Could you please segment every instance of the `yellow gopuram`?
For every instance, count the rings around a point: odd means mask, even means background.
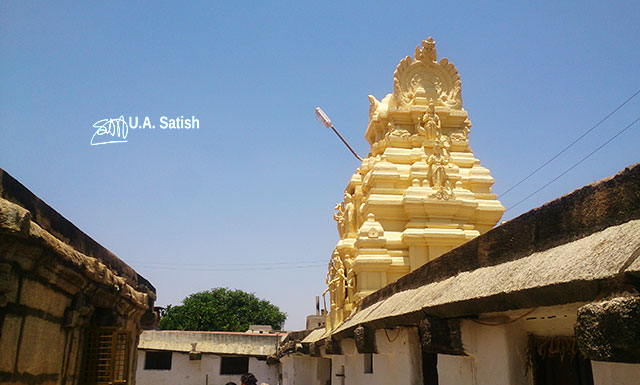
[[[438,61],[434,40],[430,38],[416,48],[414,58],[408,57],[402,59],[394,72],[394,92],[379,100],[370,95],[369,121],[365,136],[371,147],[371,151],[351,178],[346,188],[343,201],[335,206],[334,218],[337,222],[340,239],[332,255],[326,280],[330,294],[331,308],[327,320],[327,329],[333,329],[350,314],[362,298],[469,240],[489,230],[499,221],[505,209],[490,190],[494,182],[488,169],[481,166],[469,147],[470,120],[462,105],[460,75],[454,65],[444,58]]]

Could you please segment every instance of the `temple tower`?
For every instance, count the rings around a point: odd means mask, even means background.
[[[345,190],[343,201],[335,206],[334,218],[337,222],[340,239],[332,255],[327,276],[328,291],[331,295],[331,307],[326,327],[331,330],[350,314],[360,299],[467,241],[491,229],[506,210],[491,191],[494,181],[488,169],[481,166],[469,147],[470,120],[462,105],[460,76],[455,66],[444,57],[438,62],[434,39],[430,38],[416,48],[414,58],[408,57],[402,59],[394,72],[394,92],[379,100],[370,95],[369,121],[365,136],[371,147],[371,151],[351,178]]]

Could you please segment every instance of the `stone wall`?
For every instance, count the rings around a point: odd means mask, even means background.
[[[154,321],[151,311],[156,289],[115,256],[81,231],[1,169],[0,171],[0,384],[76,384],[83,381],[84,372],[96,377],[99,373],[91,369],[98,361],[88,359],[93,336],[104,339],[94,348],[112,356],[111,365],[104,375],[130,384],[134,382],[136,340],[141,330],[141,320]]]

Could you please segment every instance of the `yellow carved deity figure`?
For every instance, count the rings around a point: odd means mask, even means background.
[[[333,329],[354,310],[362,298],[456,247],[491,229],[501,217],[505,209],[491,190],[494,180],[472,152],[469,143],[471,123],[462,103],[460,75],[454,65],[445,58],[438,60],[434,39],[429,38],[416,48],[414,56],[402,59],[394,72],[392,93],[379,100],[370,95],[369,121],[364,135],[372,149],[348,182],[343,201],[336,205],[334,214],[340,238],[333,253],[327,277],[327,291],[331,297],[331,307],[326,328]]]

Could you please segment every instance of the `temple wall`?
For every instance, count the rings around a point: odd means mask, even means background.
[[[73,362],[65,363],[69,358],[78,354],[78,344],[73,344],[74,330],[64,328],[63,318],[66,308],[72,303],[72,295],[38,276],[29,276],[17,266],[8,262],[2,254],[0,267],[5,273],[1,284],[11,290],[5,293],[6,303],[0,310],[0,382],[19,384],[50,384],[62,382],[63,377],[72,383],[77,374]]]
[[[327,385],[327,382],[330,381],[330,368],[331,364],[330,359],[296,355],[281,357],[282,385]]]
[[[153,321],[151,310],[155,296],[153,287],[129,267],[74,226],[0,168],[0,383],[33,385],[46,384],[77,384],[91,378],[97,381],[98,371],[89,369],[98,366],[99,357],[110,357],[112,365],[108,369],[109,380],[133,385],[136,362],[134,351],[144,314],[147,321]]]
[[[586,375],[593,376],[594,385],[618,385],[637,384],[640,377],[640,364],[635,364],[593,361],[580,356],[575,344],[574,327],[577,319],[576,312],[584,302],[499,313],[482,314],[478,319],[459,319],[459,337],[463,348],[458,355],[438,353],[435,367],[427,366],[427,371],[434,369],[437,373],[437,382],[428,382],[423,376],[424,354],[420,335],[416,327],[398,327],[375,330],[375,344],[377,353],[372,354],[372,370],[367,371],[367,355],[358,352],[354,338],[345,338],[339,341],[340,354],[322,355],[331,359],[331,385],[358,384],[402,384],[479,385],[484,384],[501,385],[530,385],[534,383],[534,369],[529,350],[538,348],[530,346],[532,337],[550,341],[561,341],[556,345],[547,345],[544,349],[548,352],[542,355],[567,354],[557,362],[573,365],[579,356],[585,364]],[[308,366],[300,370],[312,372],[313,362],[323,358],[296,356],[296,360],[305,359]],[[305,377],[297,377],[300,384],[318,384]],[[439,346],[441,336],[431,335],[431,342]],[[454,339],[455,333],[444,339]],[[562,340],[570,341],[567,346]],[[426,349],[434,349],[433,344]]]
[[[353,338],[344,339],[340,343],[343,354],[338,356],[330,356],[332,361],[332,385],[359,384],[377,385],[398,384],[417,385],[422,384],[420,344],[419,343],[416,328],[399,328],[386,331],[377,329],[375,336],[378,353],[372,354],[372,373],[365,373],[365,354],[358,353]]]
[[[470,321],[461,321],[462,336],[465,350],[471,361],[471,365],[465,365],[463,370],[473,370],[473,372],[461,373],[468,378],[473,378],[476,384],[513,385],[530,385],[530,380],[526,372],[526,359],[525,354],[527,343],[527,334],[520,324],[514,324],[494,326],[481,325]],[[438,372],[444,374],[443,368],[438,367]]]
[[[438,379],[438,383],[443,385],[447,384],[454,385],[476,385],[475,374],[473,366],[474,363],[472,357],[464,356],[438,354],[437,363]]]
[[[90,296],[105,289],[85,278],[77,270],[56,262],[56,256],[47,250],[3,234],[0,238],[3,247],[0,256],[0,287],[3,291],[3,302],[0,310],[0,382],[16,384],[79,384],[88,333],[100,326],[108,326],[127,334],[127,349],[129,353],[126,365],[131,368],[136,367],[131,352],[140,329],[139,321],[146,310],[118,300],[118,296],[103,296],[98,303],[91,304]],[[110,325],[93,317],[97,306],[100,314],[112,313],[115,321]],[[127,380],[133,384],[132,372],[127,372]],[[125,312],[118,317],[116,307],[120,307]]]

